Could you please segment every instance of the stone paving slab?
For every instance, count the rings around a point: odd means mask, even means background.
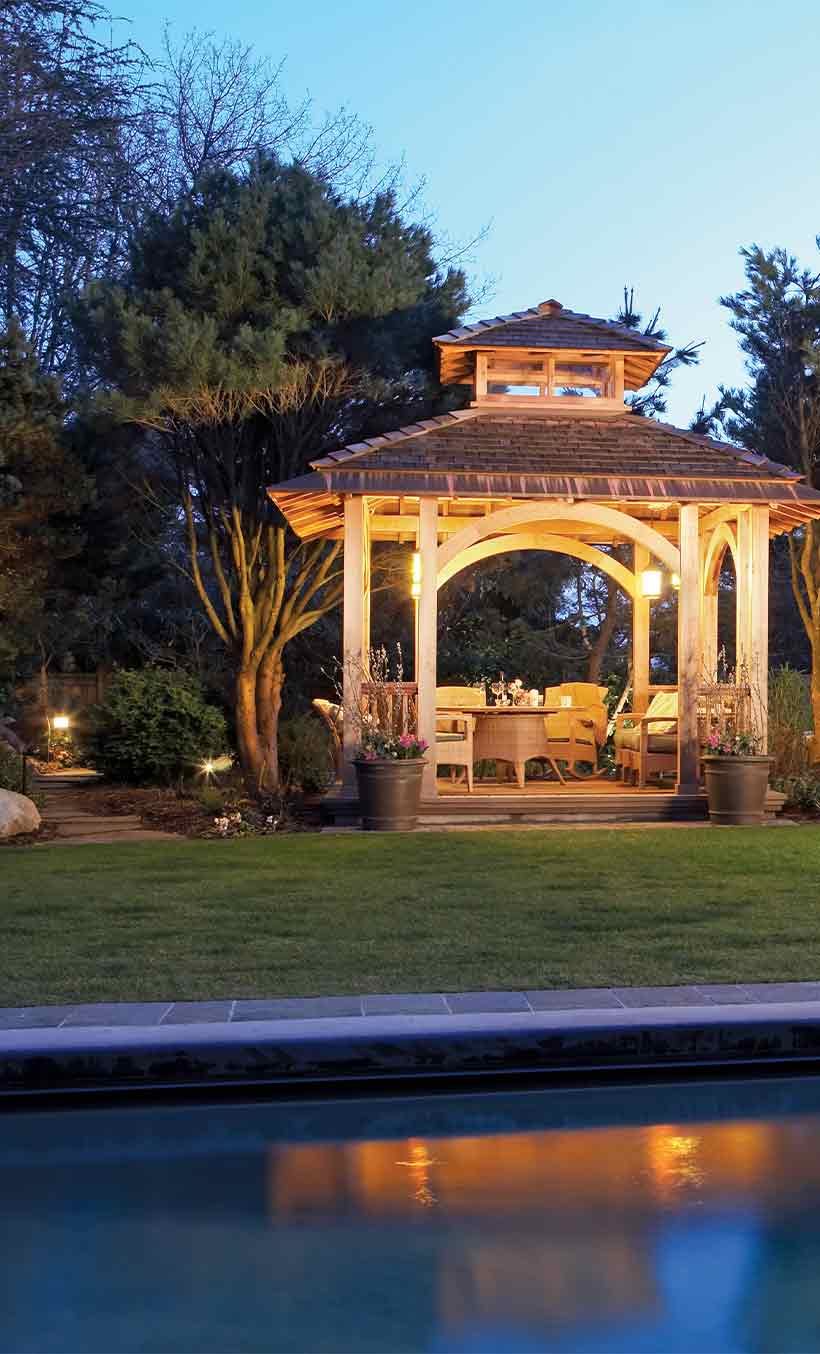
[[[720,1005],[703,997],[700,1005],[547,1010],[505,1011],[437,1014],[363,1014],[343,1016],[320,1015],[318,1006],[299,1018],[247,1019],[181,1024],[80,1024],[65,1019],[55,1028],[19,1024],[0,1033],[0,1100],[65,1093],[144,1091],[153,1096],[161,1090],[265,1087],[269,1093],[292,1097],[300,1084],[319,1084],[332,1096],[341,1084],[417,1077],[442,1079],[445,1089],[464,1076],[537,1074],[543,1084],[569,1073],[575,1080],[626,1073],[637,1085],[649,1071],[678,1076],[687,1070],[700,1076],[709,1066],[725,1076],[728,1066],[740,1066],[746,1074],[763,1066],[816,1075],[820,1060],[820,1002],[806,1000]]]
[[[38,787],[46,791],[42,816],[45,823],[56,828],[55,836],[35,844],[38,848],[51,846],[113,844],[181,840],[177,834],[144,826],[138,814],[113,815],[89,810],[84,803],[84,786],[98,778],[96,771],[42,776],[37,781]]]
[[[102,1028],[210,1024],[239,1024],[270,1021],[362,1019],[387,1016],[439,1016],[445,1019],[461,1015],[519,1014],[526,1016],[552,1012],[584,1013],[705,1009],[720,1007],[783,1004],[820,1004],[820,981],[768,984],[710,984],[664,987],[561,989],[502,991],[374,994],[261,999],[100,1003],[78,1003],[0,1008],[0,1046],[4,1030],[86,1026]]]

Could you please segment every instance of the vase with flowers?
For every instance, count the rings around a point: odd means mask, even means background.
[[[385,648],[370,651],[367,668],[361,675],[362,693],[356,751],[354,757],[363,830],[369,831],[412,830],[417,826],[427,743],[418,735],[415,695],[415,687],[403,681],[401,650],[398,644],[394,672]]]
[[[711,822],[720,825],[760,825],[763,821],[770,769],[773,759],[760,753],[761,739],[755,732],[713,729],[707,737],[703,760],[710,818]]]

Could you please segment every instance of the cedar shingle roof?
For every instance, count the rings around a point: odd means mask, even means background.
[[[789,530],[807,520],[820,518],[820,493],[794,471],[743,449],[626,412],[615,415],[534,413],[471,407],[363,441],[313,461],[313,473],[270,488],[269,493],[301,536],[319,535],[341,527],[343,494],[368,494],[382,497],[431,495],[475,498],[570,499],[664,505],[678,502],[771,504],[771,531]]]
[[[668,345],[611,321],[564,309],[559,302],[549,301],[535,307],[456,328],[434,338],[433,343],[482,348],[503,347],[561,349],[596,349],[602,351],[656,352],[663,353],[671,351]]]
[[[567,415],[469,409],[430,420],[358,443],[311,463],[314,469],[329,473],[334,482],[347,470],[386,472],[447,472],[595,476],[685,477],[735,479],[800,479],[796,472],[736,447],[628,413],[619,416]]]

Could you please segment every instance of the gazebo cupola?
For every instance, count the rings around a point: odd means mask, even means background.
[[[464,384],[472,387],[474,408],[510,407],[549,413],[591,412],[597,415],[624,413],[624,390],[636,390],[646,383],[671,349],[657,340],[618,325],[566,310],[557,300],[548,300],[530,309],[453,330],[434,339],[439,352],[441,384]]]

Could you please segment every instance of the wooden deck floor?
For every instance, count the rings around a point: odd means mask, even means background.
[[[568,781],[564,786],[556,781],[532,780],[520,789],[514,781],[507,784],[491,781],[477,782],[471,794],[464,784],[442,777],[437,780],[437,798],[422,801],[420,820],[422,826],[447,823],[468,826],[539,823],[652,822],[705,820],[707,813],[705,795],[677,795],[672,786],[637,789],[609,779],[598,778],[587,781]],[[354,795],[345,795],[339,787],[325,798],[322,809],[325,822],[353,827],[358,821],[358,803]]]

